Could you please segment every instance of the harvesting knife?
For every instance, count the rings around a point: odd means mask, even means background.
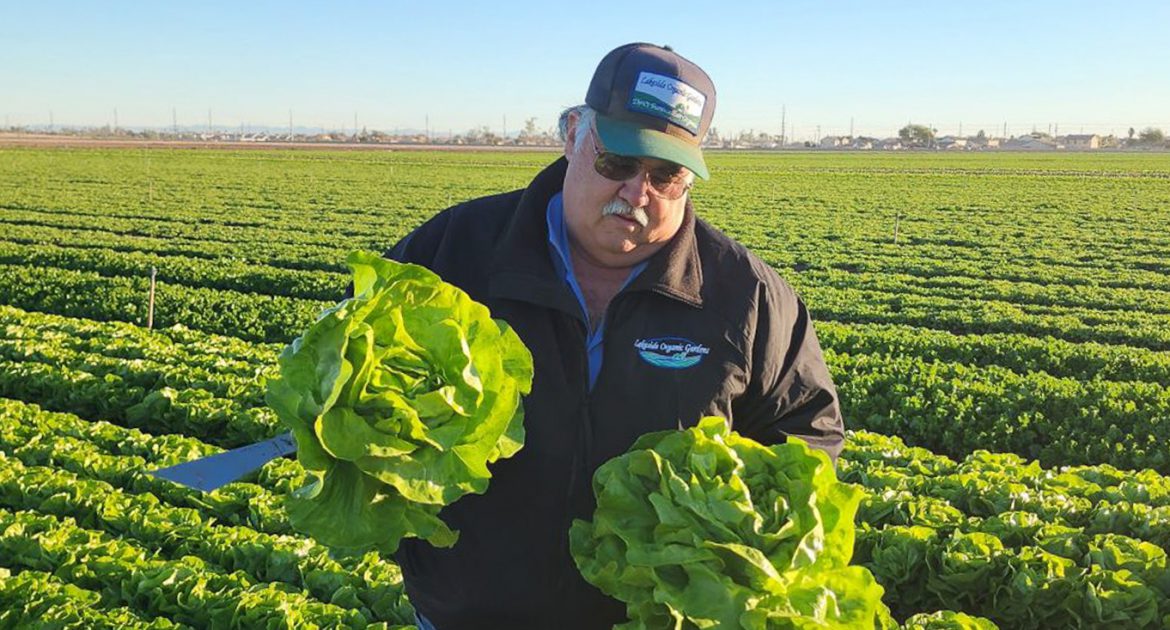
[[[199,459],[150,472],[154,476],[172,481],[205,492],[209,492],[234,481],[259,468],[269,461],[296,451],[296,443],[292,433],[285,433],[274,438]]]

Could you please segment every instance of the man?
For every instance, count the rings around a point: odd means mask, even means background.
[[[397,558],[424,628],[608,628],[625,619],[624,605],[601,594],[581,578],[569,554],[567,532],[573,518],[590,518],[594,506],[590,480],[595,470],[647,432],[692,426],[704,415],[722,415],[742,434],[768,444],[796,434],[835,458],[843,443],[843,425],[836,396],[806,309],[788,285],[755,256],[696,217],[688,195],[695,176],[709,175],[699,145],[711,122],[715,104],[715,87],[700,68],[667,48],[633,43],[610,52],[596,69],[584,104],[563,114],[564,157],[546,168],[523,190],[469,201],[442,212],[399,242],[387,255],[393,259],[424,265],[467,292],[512,326],[534,355],[534,391],[524,399],[526,444],[515,457],[496,463],[487,493],[464,497],[440,514],[461,536],[454,548],[437,549],[415,539],[405,540]]]

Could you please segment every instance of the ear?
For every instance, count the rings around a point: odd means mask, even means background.
[[[569,163],[573,161],[575,151],[577,130],[577,123],[580,117],[578,113],[574,111],[568,114],[567,131],[565,139],[564,154]]]

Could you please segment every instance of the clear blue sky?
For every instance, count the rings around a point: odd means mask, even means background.
[[[209,107],[215,126],[287,125],[290,108],[296,125],[351,128],[356,113],[359,125],[380,129],[423,128],[427,117],[437,134],[486,125],[499,132],[505,116],[511,132],[532,116],[542,129],[552,126],[561,107],[581,102],[592,71],[605,52],[628,41],[667,43],[709,71],[719,91],[715,125],[722,133],[750,129],[779,133],[782,104],[786,106],[790,137],[848,133],[851,117],[857,134],[891,135],[907,121],[933,124],[942,133],[987,131],[1020,133],[1058,123],[1062,132],[1124,130],[1152,125],[1170,129],[1170,1],[950,2],[941,1],[651,2],[378,2],[76,2],[0,0],[0,114],[9,124],[46,125],[51,110],[57,125],[100,125],[112,122],[115,107],[122,126],[170,126],[173,107],[181,125],[206,125]]]

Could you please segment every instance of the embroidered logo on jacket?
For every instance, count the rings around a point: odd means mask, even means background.
[[[699,363],[710,351],[710,347],[679,337],[661,337],[649,339],[639,339],[635,341],[634,346],[643,360],[656,367],[674,369],[682,369],[691,367]]]

